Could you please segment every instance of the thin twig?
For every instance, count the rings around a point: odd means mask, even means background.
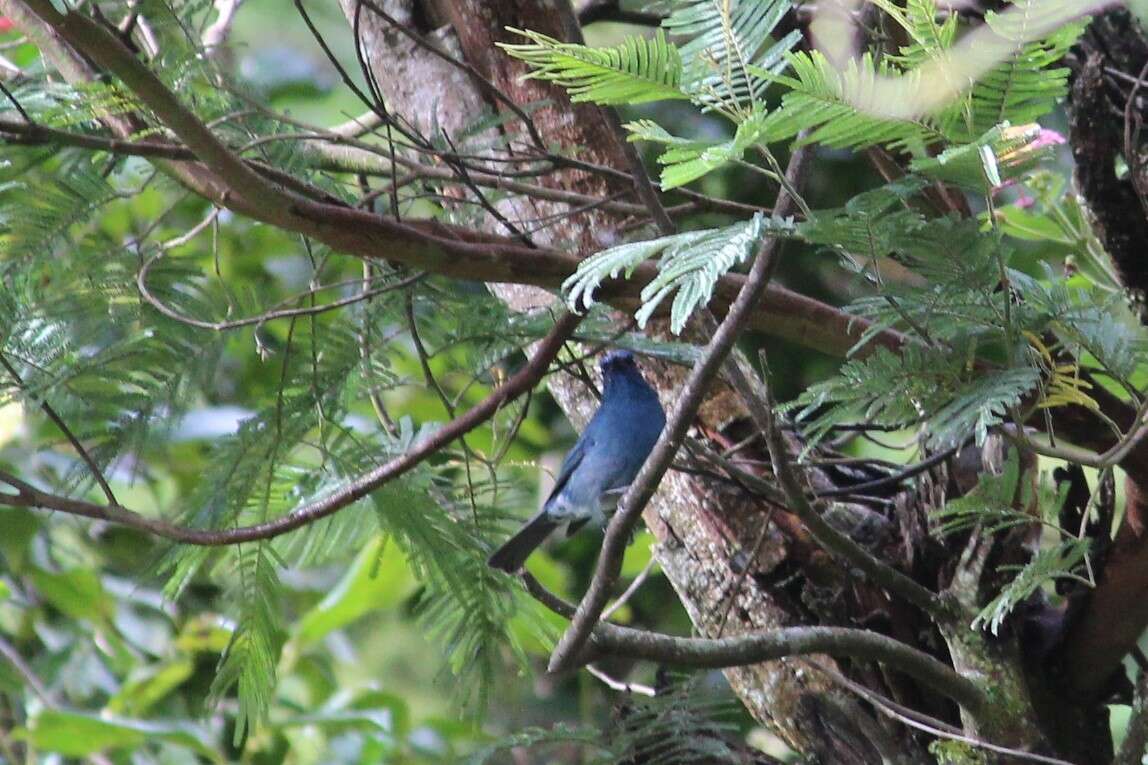
[[[546,372],[550,363],[582,318],[574,314],[562,314],[545,338],[535,346],[535,353],[530,362],[473,408],[446,424],[412,449],[371,470],[323,498],[310,503],[276,519],[248,526],[217,530],[192,528],[145,516],[116,504],[104,506],[44,492],[6,472],[0,471],[0,481],[16,490],[15,494],[0,494],[0,505],[51,510],[122,525],[177,542],[201,546],[221,546],[277,537],[331,515],[361,499],[388,482],[408,472],[450,443],[493,417],[507,402],[533,388]]]
[[[139,270],[136,280],[137,288],[144,300],[161,314],[176,321],[197,328],[220,332],[256,325],[260,326],[275,320],[316,315],[346,307],[391,292],[408,287],[427,277],[425,272],[418,272],[399,281],[330,302],[309,307],[273,309],[254,316],[221,322],[211,322],[184,315],[159,300],[148,288],[146,280],[151,268],[162,258],[162,254],[148,259]],[[318,287],[280,301],[279,306],[314,297],[320,291],[346,286],[345,282]],[[361,283],[360,278],[348,283]]]
[[[598,668],[592,664],[586,666],[587,672],[613,690],[626,693],[630,693],[653,697],[657,696],[657,691],[652,687],[646,685],[621,681],[611,676]]]
[[[764,433],[778,484],[786,496],[788,508],[797,515],[813,537],[823,548],[845,559],[881,587],[898,595],[938,619],[948,619],[948,611],[941,597],[873,555],[851,538],[831,525],[806,497],[800,478],[790,460],[786,444],[776,423],[768,368],[764,368],[761,390],[751,390],[752,395],[742,397],[749,404],[751,416]],[[734,380],[735,390],[752,384],[747,380]]]
[[[395,263],[457,278],[512,282],[556,287],[578,267],[579,255],[544,249],[532,250],[502,238],[446,224],[417,221],[396,222],[370,213],[336,205],[329,201],[297,198],[287,210],[278,205],[282,195],[275,193],[270,200],[228,190],[229,178],[211,173],[196,163],[181,163],[166,169],[211,201],[266,223],[313,237],[336,250],[367,258],[384,255]],[[40,39],[54,62],[58,60],[71,81],[97,76],[63,41],[91,59],[102,63],[114,60],[115,66],[108,66],[169,127],[203,160],[209,157],[186,139],[190,129],[181,122],[195,119],[169,92],[156,95],[157,81],[138,72],[147,68],[117,41],[102,34],[89,36],[83,33],[92,22],[73,12],[59,14],[48,0],[27,0],[27,5],[60,36]],[[768,299],[754,315],[754,325],[781,336],[837,354],[846,351],[867,328],[867,322],[818,302],[771,284]],[[656,264],[641,265],[630,280],[603,285],[602,295],[625,309],[656,274]],[[746,277],[728,273],[715,288],[715,305],[729,304],[744,283]],[[121,138],[131,134],[134,124],[108,116],[109,124]],[[896,332],[884,331],[875,336],[878,342],[896,348],[904,341]],[[201,139],[209,132],[200,123],[192,132]],[[222,146],[214,139],[209,141],[214,150]],[[223,146],[229,163],[234,156]],[[626,173],[611,171],[626,179],[632,177]],[[276,182],[289,184],[289,176]],[[148,87],[137,87],[145,79]],[[595,172],[608,170],[594,166]]]
[[[543,152],[547,150],[547,144],[530,116],[512,99],[473,66],[467,62],[459,59],[426,40],[424,36],[417,34],[389,14],[371,0],[360,0],[363,6],[381,18],[420,47],[437,57],[467,74],[471,79],[483,92],[509,109],[523,124],[536,147]]]
[[[655,447],[632,484],[627,490],[608,526],[591,583],[570,626],[553,651],[549,667],[551,672],[569,669],[578,659],[593,627],[603,610],[619,574],[626,545],[633,527],[671,464],[703,400],[711,380],[717,375],[754,307],[772,277],[781,240],[771,238],[757,255],[749,274],[724,319],[687,379]],[[794,151],[787,172],[795,186],[799,186],[807,165],[808,150],[803,148]],[[793,200],[783,190],[774,207],[780,216],[793,207]]]
[[[860,495],[878,489],[883,489],[895,486],[908,479],[925,472],[956,454],[960,447],[954,446],[933,455],[912,465],[905,467],[890,475],[874,480],[833,489],[814,492],[814,496],[820,499],[825,498]]]
[[[22,0],[25,6],[72,42],[78,38],[88,43],[79,47],[96,63],[115,75],[150,108],[166,117],[165,123],[195,154],[236,192],[248,198],[258,198],[263,205],[291,207],[290,195],[270,183],[233,153],[171,92],[152,70],[133,57],[114,35],[98,23],[84,14],[73,11],[62,13],[56,9],[50,0]]]
[[[115,505],[119,504],[113,491],[105,478],[101,469],[79,439],[44,397],[40,397],[40,407],[48,417],[61,431],[87,467],[104,494],[109,503]],[[0,351],[0,363],[12,378],[18,387],[27,392],[27,388],[23,379],[4,353]]]
[[[54,707],[58,705],[58,700],[42,681],[15,647],[0,635],[0,653],[23,678],[29,687],[48,707]]]
[[[36,124],[20,102],[4,83],[2,78],[0,78],[0,92],[2,92],[28,125],[29,126],[35,126]]]
[[[803,659],[804,663],[825,674],[836,682],[861,696],[874,705],[877,710],[902,723],[937,737],[956,741],[1015,758],[1054,765],[1075,765],[1067,761],[999,745],[977,738],[963,734],[959,729],[942,721],[907,708],[827,667],[813,660]],[[1135,765],[1139,765],[1138,757]]]
[[[657,562],[652,555],[643,568],[626,589],[609,607],[604,610],[599,621],[608,621],[610,617],[624,606],[643,584]]]
[[[1133,121],[1134,105],[1139,91],[1144,82],[1144,78],[1148,71],[1148,60],[1139,72],[1135,83],[1126,101],[1124,113],[1124,155],[1129,168],[1129,179],[1146,215],[1148,215],[1148,195],[1144,187],[1142,172],[1144,166],[1138,144],[1142,125],[1142,120],[1138,111]],[[1131,126],[1135,121],[1135,129]]]
[[[776,509],[776,505],[771,505],[768,509],[760,527],[757,537],[754,542],[750,555],[738,572],[738,576],[731,589],[716,630],[715,637],[721,638],[733,607],[739,595],[746,578],[756,563],[768,533]]]

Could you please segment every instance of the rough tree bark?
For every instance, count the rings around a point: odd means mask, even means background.
[[[1148,89],[1135,84],[1148,64],[1148,40],[1130,12],[1119,7],[1097,17],[1081,40],[1070,63],[1073,77],[1069,103],[1071,145],[1075,162],[1075,185],[1089,213],[1094,229],[1119,271],[1121,279],[1137,301],[1142,322],[1147,317],[1144,300],[1148,292],[1148,178],[1141,149],[1130,144],[1136,139]],[[1127,507],[1125,517],[1113,541],[1099,587],[1081,607],[1080,617],[1072,624],[1065,639],[1064,669],[1071,685],[1095,697],[1105,690],[1114,671],[1148,625],[1148,465],[1125,463]],[[1130,172],[1122,177],[1117,174],[1117,158],[1126,156]]]
[[[643,517],[657,539],[656,557],[701,635],[714,635],[727,612],[723,634],[729,636],[800,623],[815,611],[828,623],[853,624],[875,621],[912,644],[923,625],[911,613],[886,613],[897,608],[874,587],[849,582],[850,577],[813,544],[796,519],[782,508],[776,508],[766,529],[768,506],[725,484],[671,472]],[[521,105],[547,99],[555,104],[532,115],[544,140],[577,149],[578,156],[630,173],[634,163],[612,115],[593,105],[572,105],[563,91],[534,80],[522,80],[523,65],[503,54],[495,43],[514,41],[506,27],[530,29],[564,40],[582,39],[576,19],[566,2],[394,0],[380,4],[386,14],[477,69],[493,85]],[[793,748],[828,763],[873,763],[885,757],[917,759],[923,754],[905,728],[873,716],[806,660],[786,660],[726,671],[732,686],[754,716],[782,736]],[[485,110],[501,107],[452,65],[355,0],[339,0],[350,23],[359,28],[363,52],[391,109],[402,114],[428,135],[434,126],[457,134]],[[562,214],[561,219],[533,236],[539,245],[561,246],[587,254],[619,240],[626,218],[600,211],[573,212],[559,203],[513,198],[497,206],[512,221]],[[704,432],[744,437],[745,414],[727,390],[715,390],[697,423]],[[629,181],[569,170],[552,174],[545,182],[603,197],[625,194],[640,198]],[[594,402],[580,381],[562,374],[550,378],[550,390],[574,422],[582,426]],[[913,548],[893,542],[887,520],[862,508],[841,507],[840,515],[870,535],[884,538],[889,547]],[[883,682],[935,714],[954,720],[954,709],[947,702],[924,698],[901,678],[888,674]],[[519,286],[494,285],[495,292],[519,309],[548,304],[552,296]],[[643,363],[669,404],[683,374],[673,367]],[[737,576],[738,566],[755,546],[761,550],[747,577]],[[525,143],[525,130],[511,121],[505,139]],[[804,587],[778,586],[794,571],[807,578]],[[490,214],[484,222],[489,231],[505,234],[507,230]],[[907,520],[919,509],[909,500],[901,502]],[[802,601],[820,591],[824,602],[809,604]],[[860,672],[876,676],[883,672],[875,665]],[[816,663],[839,669],[826,657]],[[921,529],[920,516],[907,523]],[[829,477],[813,478],[828,486]]]
[[[790,549],[808,559],[820,558],[824,575],[836,578],[805,539],[789,540],[774,522],[763,532],[766,506],[729,485],[671,472],[643,517],[658,541],[656,557],[701,635],[716,635],[718,622],[729,611],[723,634],[729,636],[797,623],[792,607],[784,606],[770,580],[783,575]],[[568,3],[498,1],[420,2],[401,0],[381,4],[388,15],[409,25],[433,44],[468,62],[514,101],[523,104],[549,99],[555,104],[533,114],[536,127],[546,141],[579,148],[577,156],[630,173],[635,161],[612,115],[591,104],[573,105],[562,91],[534,80],[523,80],[524,68],[496,47],[496,42],[513,40],[506,27],[532,29],[561,39],[580,40],[581,32]],[[727,671],[732,685],[753,715],[779,733],[796,750],[815,754],[827,762],[864,763],[879,761],[881,749],[888,749],[875,719],[865,720],[856,703],[802,661],[780,661]],[[429,134],[433,125],[459,133],[485,109],[499,108],[452,65],[393,28],[389,22],[352,0],[339,0],[353,27],[357,15],[363,50],[391,107]],[[538,245],[559,245],[587,254],[619,241],[627,218],[597,210],[571,213],[568,206],[535,199],[514,198],[498,206],[510,219],[521,220],[558,215],[562,219],[533,236]],[[549,176],[545,182],[602,197],[637,193],[630,182],[568,169]],[[583,425],[595,403],[582,382],[565,374],[550,377],[550,389],[575,424]],[[697,423],[702,429],[719,433],[744,416],[729,391],[715,390]],[[520,286],[494,285],[495,292],[520,310],[551,303],[552,295]],[[648,375],[654,379],[668,406],[683,376],[679,368],[643,362]],[[751,576],[735,577],[735,558],[746,555],[762,532],[767,536]],[[520,125],[510,124],[508,140],[527,141]],[[492,215],[485,220],[491,232],[507,233]]]
[[[777,507],[766,530],[765,505],[723,485],[677,473],[669,475],[643,518],[659,540],[655,553],[700,634],[713,635],[730,598],[734,599],[723,634],[737,634],[808,621],[865,625],[932,651],[969,675],[991,678],[1001,692],[1001,719],[992,732],[1016,745],[1064,753],[1082,762],[1109,762],[1104,708],[1091,699],[1079,705],[1063,698],[1068,689],[1088,686],[1102,678],[1090,670],[1043,683],[1044,653],[1035,658],[1015,633],[994,641],[960,634],[991,578],[984,549],[977,564],[957,571],[957,591],[966,595],[964,621],[941,636],[919,616],[866,583],[855,581],[811,541],[794,517]],[[629,172],[634,168],[613,116],[594,106],[571,104],[562,91],[523,77],[524,68],[497,49],[496,42],[512,41],[506,27],[530,29],[564,40],[579,40],[582,35],[568,3],[523,0],[393,0],[383,5],[389,14],[476,68],[493,85],[519,104],[548,99],[554,104],[534,114],[535,125],[546,141],[576,148],[593,162]],[[807,662],[791,660],[727,671],[731,683],[750,711],[797,749],[823,762],[868,763],[884,759],[917,761],[925,754],[908,728],[871,715]],[[433,124],[458,132],[484,109],[499,110],[501,106],[451,64],[434,55],[353,0],[340,0],[349,19],[358,18],[364,52],[390,105],[428,132]],[[954,584],[952,565],[960,551],[936,551],[924,536],[921,495],[910,492],[897,498],[897,528],[886,528],[887,520],[856,508],[841,511],[856,524],[861,518],[877,525],[864,532],[878,538],[885,555],[934,587]],[[624,216],[594,210],[569,214],[534,236],[536,242],[589,253],[619,240]],[[955,722],[955,709],[881,668],[851,665],[852,676],[932,715]],[[705,433],[745,436],[745,413],[727,390],[717,391],[697,423]],[[547,183],[605,197],[627,194],[636,201],[641,198],[627,181],[568,170],[549,176]],[[576,424],[582,424],[593,402],[580,382],[558,375],[549,383],[553,394]],[[508,218],[519,220],[570,212],[558,203],[517,198],[498,204]],[[526,288],[499,286],[496,292],[519,309],[544,304],[551,298]],[[672,369],[647,364],[664,396],[671,397],[682,376]],[[732,573],[762,533],[765,538],[749,576],[739,578]],[[1130,646],[1128,633],[1107,642],[1120,653],[1103,656],[1106,670]],[[1023,556],[1021,541],[1013,538],[991,552],[994,557]],[[1133,615],[1122,622],[1134,640],[1145,620]],[[504,139],[526,141],[523,129],[511,122]],[[1097,620],[1079,619],[1070,624],[1077,631],[1097,628]],[[795,571],[804,578],[801,586],[778,586]],[[491,215],[487,217],[489,231],[507,233]],[[1139,588],[1148,588],[1143,571],[1133,571]],[[1078,638],[1094,649],[1095,633]],[[814,474],[813,483],[831,479]]]

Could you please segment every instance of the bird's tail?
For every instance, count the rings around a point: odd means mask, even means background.
[[[560,526],[561,522],[555,520],[543,510],[529,521],[512,537],[494,552],[488,560],[488,564],[492,567],[510,573],[516,572],[536,548],[543,542],[550,533]]]

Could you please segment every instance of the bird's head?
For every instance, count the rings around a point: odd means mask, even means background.
[[[657,393],[647,381],[631,353],[624,350],[615,350],[602,357],[599,363],[603,378],[602,403],[604,407],[608,401],[620,403],[629,409],[631,413],[640,413],[644,417],[648,416],[648,424],[660,431],[664,420],[664,413]]]
[[[601,359],[599,363],[600,370],[604,376],[623,371],[637,371],[637,366],[632,353],[626,350],[614,350],[605,354]]]

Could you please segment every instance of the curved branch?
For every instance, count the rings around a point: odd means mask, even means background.
[[[165,256],[163,252],[146,260],[136,275],[137,288],[145,302],[161,314],[175,321],[194,327],[218,332],[222,332],[254,325],[259,326],[278,319],[317,315],[375,298],[383,294],[404,289],[426,278],[425,272],[417,272],[398,281],[376,288],[363,290],[353,295],[322,304],[304,308],[283,308],[279,307],[292,303],[297,303],[309,297],[313,297],[320,291],[347,286],[347,282],[323,285],[280,301],[276,307],[259,314],[239,319],[217,322],[211,322],[184,315],[159,300],[148,288],[147,277],[152,267]],[[363,284],[364,280],[358,279],[348,283]]]
[[[594,630],[593,644],[596,649],[615,656],[703,668],[722,668],[746,665],[798,655],[821,654],[880,662],[906,674],[955,701],[975,716],[983,714],[989,706],[988,700],[978,686],[932,656],[890,637],[863,629],[819,626],[805,626],[782,628],[765,633],[713,639],[674,637],[603,623]]]
[[[551,673],[570,668],[577,659],[594,626],[598,621],[620,572],[622,561],[631,532],[641,513],[652,497],[661,479],[672,462],[703,401],[711,380],[721,369],[755,305],[764,292],[775,270],[783,240],[773,238],[768,241],[757,254],[749,273],[730,309],[687,379],[657,443],[634,481],[627,490],[608,526],[591,583],[580,603],[570,626],[553,651],[549,666]],[[808,166],[809,150],[799,147],[791,156],[787,170],[788,188],[798,188]],[[778,216],[790,214],[797,202],[783,187],[773,208]]]
[[[932,656],[890,637],[863,629],[819,626],[788,627],[762,633],[715,639],[675,637],[601,622],[592,627],[590,650],[615,656],[701,668],[723,668],[753,664],[798,655],[825,654],[880,662],[912,677],[954,700],[975,716],[983,715],[990,706],[989,700],[978,686]],[[549,609],[567,618],[575,616],[575,609],[542,586],[531,574],[524,572],[521,577],[529,593]]]
[[[308,198],[275,189],[274,199],[247,195],[194,162],[177,162],[170,169],[178,179],[215,204],[263,222],[316,239],[334,249],[366,259],[385,259],[414,269],[454,278],[558,288],[582,260],[577,254],[523,246],[515,240],[448,225],[424,221],[397,222],[366,211]],[[0,10],[17,12],[35,23],[46,24],[33,38],[71,82],[87,81],[93,76],[69,46],[94,61],[114,61],[117,70],[130,71],[130,82],[148,82],[148,98],[140,98],[182,141],[194,135],[231,159],[234,155],[201,125],[191,130],[182,121],[196,119],[170,92],[156,93],[162,86],[144,65],[115,39],[104,34],[90,37],[80,33],[83,22],[68,21],[79,13],[59,14],[47,0],[0,0]],[[866,320],[781,287],[770,284],[759,307],[750,313],[748,327],[833,355],[844,356],[871,326]],[[639,304],[642,288],[659,274],[655,262],[640,264],[630,279],[604,284],[598,297],[623,310],[631,310]],[[714,289],[713,309],[720,315],[734,301],[746,280],[741,274],[726,274]],[[899,332],[885,329],[874,336],[874,344],[898,349],[905,340]],[[132,125],[122,119],[108,119],[110,129],[126,141],[132,134]],[[275,200],[287,194],[294,202],[284,209]],[[245,176],[256,171],[247,166],[240,173]],[[203,159],[190,141],[186,147]]]

